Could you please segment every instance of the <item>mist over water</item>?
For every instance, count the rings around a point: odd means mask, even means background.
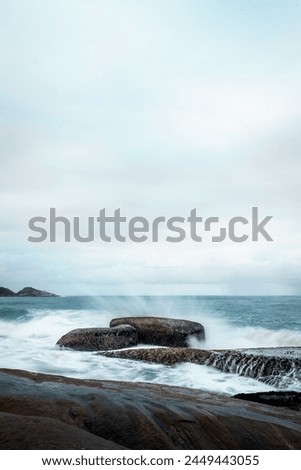
[[[24,369],[32,371],[62,375],[73,377],[106,380],[140,381],[190,387],[216,392],[230,394],[269,390],[273,388],[254,379],[221,372],[211,367],[192,364],[180,364],[172,367],[97,356],[96,353],[61,350],[55,344],[60,337],[72,329],[84,327],[107,327],[113,318],[131,316],[157,316],[179,318],[200,322],[204,325],[206,332],[206,342],[191,341],[191,347],[206,349],[250,348],[292,346],[301,346],[301,332],[300,317],[301,297],[120,297],[112,297],[83,297],[0,299],[0,355],[1,367]],[[295,384],[293,389],[299,389],[299,384]]]

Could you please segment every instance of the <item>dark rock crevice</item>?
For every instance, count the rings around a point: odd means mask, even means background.
[[[270,392],[244,393],[234,395],[234,398],[260,403],[277,407],[283,407],[298,411],[301,411],[301,392],[289,391],[272,391]]]

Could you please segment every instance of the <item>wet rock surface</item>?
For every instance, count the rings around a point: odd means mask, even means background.
[[[137,330],[139,343],[162,346],[177,347],[188,347],[190,338],[195,338],[198,340],[204,340],[205,336],[204,326],[199,323],[186,320],[156,317],[127,317],[123,318],[116,318],[111,321],[110,326],[113,327],[123,324],[127,324],[132,326]]]
[[[75,329],[69,332],[60,338],[57,343],[58,346],[83,351],[97,351],[102,350],[126,348],[131,346],[135,346],[138,342],[138,335],[136,329],[128,325],[121,325],[113,328],[87,328]]]
[[[296,381],[301,381],[301,358],[296,355],[283,356],[283,351],[277,353],[277,348],[274,349],[274,355],[272,356],[269,348],[267,354],[264,354],[264,348],[261,348],[260,352],[249,350],[240,350],[212,351],[212,353],[206,362],[206,365],[212,366],[226,373],[233,373],[254,378],[269,385],[277,387],[288,388]]]
[[[0,416],[4,424],[1,428],[1,440],[5,449],[75,449],[114,448],[143,449],[301,449],[301,413],[283,408],[278,408],[185,388],[148,384],[73,379],[59,376],[31,373],[24,371],[0,369]],[[61,438],[55,438],[56,433]]]
[[[264,348],[261,348],[260,354],[254,349],[254,353],[250,350],[207,350],[188,348],[160,348],[144,349],[140,349],[121,351],[109,351],[103,354],[108,357],[112,357],[150,362],[161,363],[167,365],[172,365],[178,363],[193,363],[203,365],[211,366],[223,372],[241,375],[254,378],[269,385],[285,389],[289,389],[294,384],[301,382],[301,367],[300,348],[294,348],[294,352],[284,355],[284,348],[279,348],[282,350],[277,353],[277,348],[274,349],[275,356],[271,356],[271,351],[269,347],[267,355],[264,355]]]
[[[198,364],[205,364],[211,355],[211,351],[187,348],[149,348],[151,349],[144,348],[138,349],[131,349],[120,351],[105,351],[98,354],[108,357],[112,357],[133,360],[157,363],[168,365],[173,365],[179,363],[186,362]]]

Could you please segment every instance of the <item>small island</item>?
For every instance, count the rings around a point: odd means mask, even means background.
[[[9,289],[4,287],[0,287],[0,297],[59,297],[58,295],[44,291],[39,290],[31,287],[24,287],[23,289],[16,293]]]

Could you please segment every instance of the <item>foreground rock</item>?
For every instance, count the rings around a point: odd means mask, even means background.
[[[12,413],[0,413],[0,450],[11,449],[32,449],[36,450],[53,449],[65,449],[72,450],[78,449],[101,450],[116,450],[125,448],[77,427],[60,421],[56,419],[38,416],[28,416],[16,415]]]
[[[301,449],[301,413],[291,411],[184,388],[163,386],[159,385],[71,379],[62,377],[12,370],[0,369],[0,409],[2,422],[0,440],[2,448],[9,449],[84,449],[124,448],[131,449],[207,449]]]
[[[127,324],[133,326],[138,332],[138,338],[140,343],[162,346],[179,347],[189,347],[189,338],[195,338],[198,340],[204,340],[205,337],[204,328],[200,323],[184,320],[155,317],[127,317],[125,318],[118,318],[111,321],[110,326],[113,327],[123,324]]]
[[[128,325],[123,325],[113,328],[90,328],[76,329],[69,332],[58,340],[57,345],[63,347],[65,347],[81,351],[98,351],[102,350],[126,348],[128,347],[137,345],[138,339],[137,331],[132,327]]]

